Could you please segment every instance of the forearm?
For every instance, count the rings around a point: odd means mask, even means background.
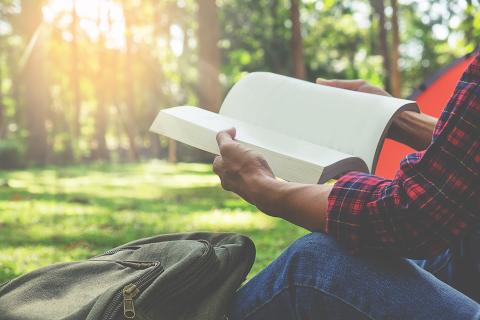
[[[283,181],[270,178],[268,179],[262,179],[259,181],[258,194],[252,198],[255,205],[262,211],[272,216],[279,217],[297,225],[313,231],[323,230],[325,225],[325,220],[328,202],[328,196],[332,188],[330,185],[312,185],[293,183]]]
[[[409,111],[405,111],[396,117],[389,132],[388,137],[399,142],[407,145],[417,150],[423,150],[427,148],[431,142],[433,132],[437,122],[437,119],[426,114]]]

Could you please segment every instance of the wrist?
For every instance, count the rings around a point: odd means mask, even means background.
[[[275,177],[264,175],[257,175],[252,179],[252,183],[249,187],[249,202],[256,206],[259,210],[270,215],[277,211],[275,208],[280,202],[282,195],[283,185],[287,183],[281,180],[277,180]]]
[[[393,120],[391,126],[387,135],[387,137],[391,139],[407,145],[411,146],[412,142],[412,134],[411,132],[413,128],[413,119],[418,118],[418,113],[413,111],[403,111],[396,116]]]
[[[387,137],[409,146],[417,150],[422,150],[428,147],[430,143],[434,128],[438,120],[430,116],[412,111],[404,111],[394,118]]]

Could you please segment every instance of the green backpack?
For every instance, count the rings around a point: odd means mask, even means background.
[[[112,320],[129,319],[152,320],[188,320],[209,320],[226,319],[225,314],[230,300],[249,272],[255,258],[255,246],[249,238],[238,234],[218,233],[189,233],[164,235],[135,241],[113,249],[86,261],[57,264],[42,268],[7,282],[0,287],[0,319],[5,320],[78,320]]]

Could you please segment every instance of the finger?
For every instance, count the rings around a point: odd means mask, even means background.
[[[217,143],[220,148],[224,145],[233,141],[233,137],[234,138],[236,134],[236,130],[235,128],[231,128],[227,130],[220,131],[216,136]]]
[[[221,156],[216,156],[214,159],[212,167],[213,167],[213,172],[219,176],[221,176],[223,171],[223,160]]]
[[[362,86],[366,84],[367,83],[363,80],[358,79],[356,80],[340,80],[334,79],[328,80],[320,78],[317,78],[316,83],[319,84],[333,87],[345,89],[350,90],[357,90]]]
[[[229,191],[230,191],[230,188],[224,176],[224,172],[223,165],[224,167],[224,162],[221,156],[217,156],[214,158],[213,165],[213,172],[219,176],[221,185],[224,190]]]
[[[225,181],[226,180],[221,179],[221,185],[224,190],[228,191],[232,191],[232,187],[231,189],[230,184]]]
[[[234,139],[236,135],[236,128],[234,127],[231,128],[226,130],[226,132],[230,135],[232,139]]]
[[[330,80],[323,78],[318,77],[317,79],[316,77],[316,83],[319,84],[323,84],[328,83],[332,80]]]

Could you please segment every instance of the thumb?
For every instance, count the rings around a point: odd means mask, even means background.
[[[234,139],[236,135],[236,128],[234,127],[231,128],[224,131],[229,134],[232,139]]]
[[[236,134],[236,130],[233,126],[232,128],[218,132],[216,136],[217,143],[220,148],[233,140]]]
[[[318,77],[317,79],[316,77],[316,84],[326,84],[332,81],[330,80],[326,80],[328,79]]]

